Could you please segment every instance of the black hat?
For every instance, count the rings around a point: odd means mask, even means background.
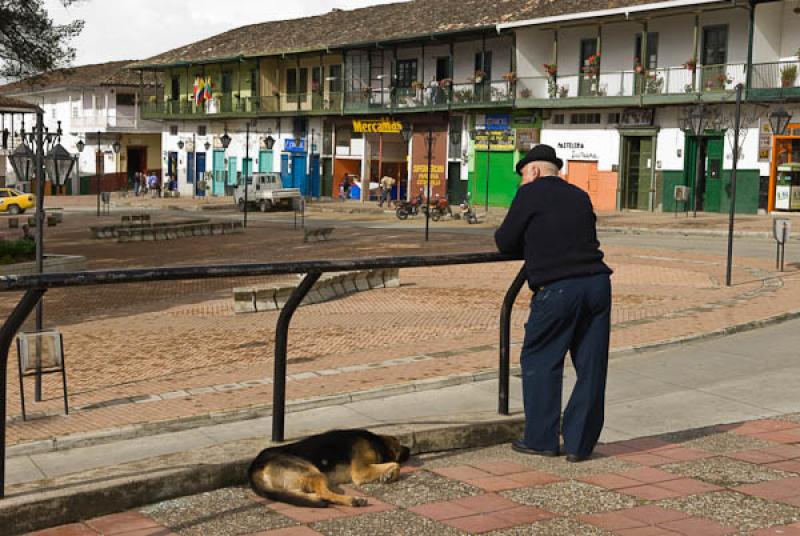
[[[522,169],[528,164],[535,161],[544,161],[554,164],[560,170],[563,165],[563,161],[557,157],[554,148],[545,144],[539,144],[529,151],[516,165],[516,170],[517,174],[522,175]]]

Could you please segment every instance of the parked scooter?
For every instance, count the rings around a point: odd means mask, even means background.
[[[421,206],[423,205],[423,197],[421,193],[410,201],[399,201],[396,210],[396,215],[398,219],[405,220],[410,216],[416,216],[425,209]]]
[[[443,199],[438,193],[430,206],[430,218],[434,221],[438,221],[444,217],[449,215],[452,219],[452,210],[446,197]]]
[[[470,195],[468,194],[466,199],[460,204],[461,216],[468,224],[477,224],[478,220],[477,215],[470,201]]]

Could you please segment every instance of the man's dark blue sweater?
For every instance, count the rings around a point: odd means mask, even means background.
[[[566,278],[613,272],[603,261],[603,253],[600,249],[596,231],[596,218],[589,196],[582,190],[556,176],[545,176],[519,188],[505,219],[494,235],[499,251],[525,259],[529,285],[534,290],[548,283]]]

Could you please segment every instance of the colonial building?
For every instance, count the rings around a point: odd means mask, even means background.
[[[125,68],[131,61],[122,61],[56,70],[0,87],[0,94],[18,98],[38,105],[45,111],[45,126],[53,133],[60,125],[63,132],[61,144],[78,159],[72,177],[66,183],[65,193],[96,193],[98,182],[95,178],[99,167],[102,176],[101,191],[113,191],[127,188],[134,173],[138,171],[161,171],[161,123],[141,119],[141,95],[154,89],[144,85],[138,74]],[[19,140],[12,134],[24,127],[29,131],[33,126],[33,117],[21,115],[6,119],[0,130],[8,130],[7,144],[10,151]],[[15,184],[16,179],[7,167],[6,183]],[[77,147],[78,141],[83,141],[85,148],[81,153]],[[120,153],[112,150],[116,143]]]
[[[401,185],[394,195],[407,198],[427,184],[428,132],[431,136],[431,187],[459,202],[469,190],[478,204],[507,206],[519,185],[513,164],[533,143],[551,143],[566,162],[565,177],[589,192],[598,210],[676,210],[675,186],[688,186],[691,198],[679,207],[722,212],[729,206],[733,145],[733,104],[736,86],[742,84],[745,107],[738,177],[737,210],[800,208],[800,172],[794,171],[800,128],[792,124],[784,136],[772,137],[768,118],[781,105],[795,115],[799,36],[792,30],[800,9],[790,1],[687,0],[555,1],[416,0],[349,11],[336,10],[320,16],[245,26],[159,55],[131,66],[142,74],[143,118],[163,121],[160,167],[176,179],[183,194],[196,194],[200,177],[207,177],[211,195],[230,194],[240,177],[256,170],[281,172],[284,182],[311,195],[335,196],[344,177],[355,177],[354,195],[363,196],[382,175],[393,175]],[[705,106],[706,129],[697,137],[687,129],[686,113],[699,102]],[[226,130],[233,141],[227,148],[220,143]],[[412,129],[408,141],[401,133],[403,125]],[[148,80],[156,90],[146,95]]]

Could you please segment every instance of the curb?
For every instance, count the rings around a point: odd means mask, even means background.
[[[5,534],[14,535],[75,522],[86,519],[127,510],[151,503],[213,490],[222,487],[244,484],[246,480],[246,470],[252,460],[252,453],[245,456],[241,453],[227,462],[191,465],[173,469],[159,469],[150,474],[119,477],[51,490],[40,493],[26,493],[0,500],[0,526]],[[396,434],[403,444],[408,445],[414,454],[469,448],[484,447],[509,442],[519,436],[525,423],[522,417],[502,417],[491,421],[400,433]]]
[[[272,404],[254,406],[193,416],[171,419],[96,431],[73,434],[52,439],[34,441],[7,446],[7,458],[99,445],[127,439],[156,435],[202,427],[267,417],[272,415]],[[390,396],[425,391],[477,382],[498,379],[497,369],[485,369],[480,371],[411,381],[403,384],[383,386],[344,393],[291,401],[287,401],[286,412],[290,413],[344,404],[357,401],[380,399]],[[623,358],[692,343],[710,340],[774,325],[800,318],[800,309],[761,319],[743,323],[700,334],[676,338],[647,345],[625,347],[610,350],[610,359]],[[520,373],[520,366],[512,365],[511,374],[517,377]]]
[[[601,232],[624,234],[645,234],[668,235],[691,236],[723,236],[727,238],[728,234],[726,230],[704,229],[684,229],[667,227],[663,228],[606,226],[598,225],[596,231]],[[759,231],[734,231],[734,237],[745,238],[772,238],[771,233]]]

